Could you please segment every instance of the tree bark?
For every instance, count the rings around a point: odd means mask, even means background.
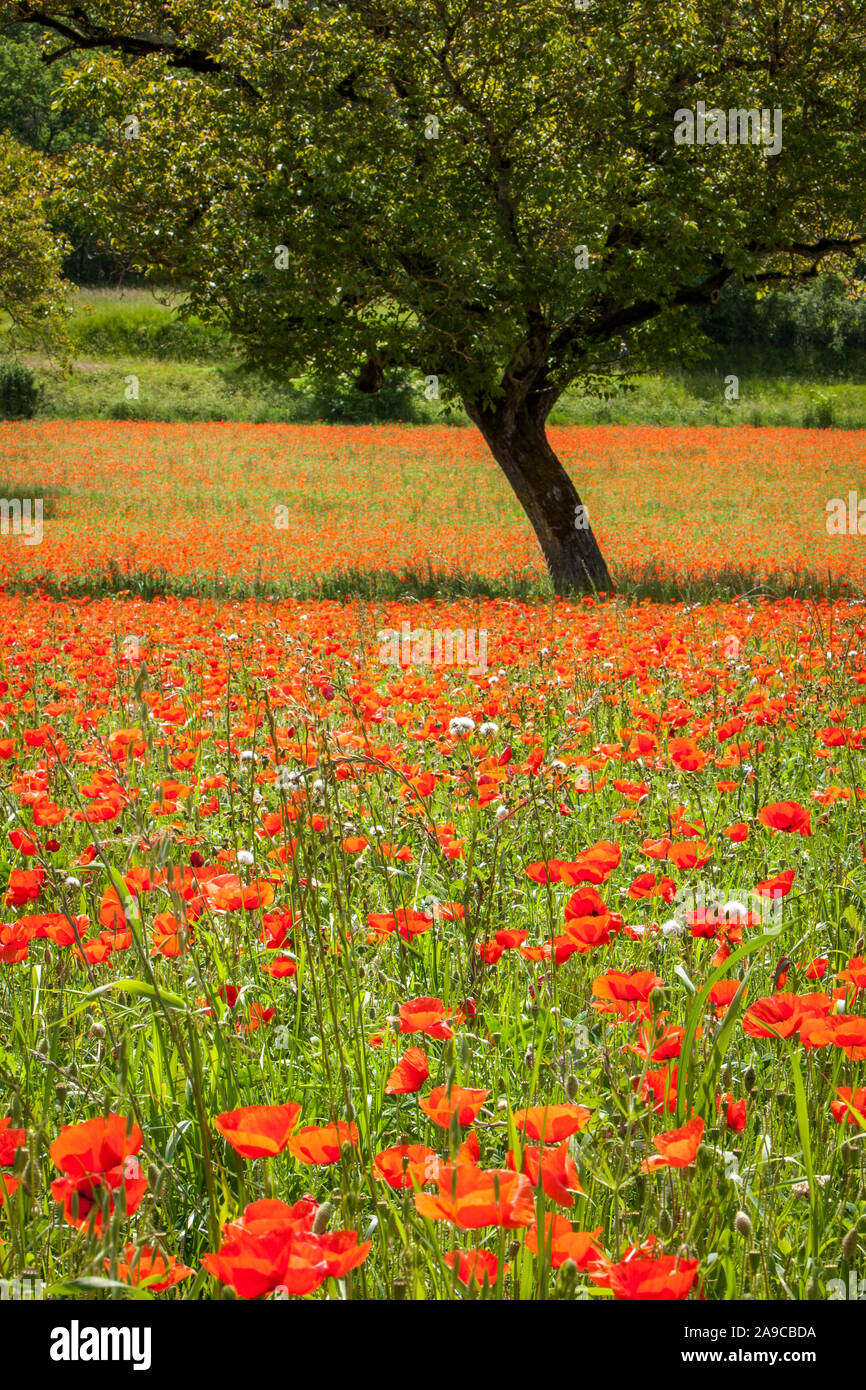
[[[467,402],[466,407],[519,500],[538,538],[555,591],[559,595],[613,590],[613,582],[590,525],[588,514],[573,483],[551,447],[546,435],[544,410],[526,403],[510,405],[507,401],[493,412]]]

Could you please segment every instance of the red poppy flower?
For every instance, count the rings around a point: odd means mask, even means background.
[[[280,1153],[288,1144],[301,1112],[301,1106],[293,1101],[281,1105],[245,1107],[218,1115],[214,1121],[214,1126],[238,1154],[249,1159],[273,1156]]]
[[[631,1258],[610,1266],[599,1276],[590,1269],[589,1274],[595,1283],[608,1287],[617,1301],[664,1301],[681,1300],[686,1298],[696,1278],[699,1260],[660,1255],[654,1258]]]
[[[724,1116],[726,1127],[734,1132],[742,1132],[747,1122],[747,1103],[745,1099],[735,1100],[731,1094],[727,1093],[724,1098],[720,1096],[716,1098],[716,1107],[720,1112],[724,1106],[725,1112]]]
[[[798,1031],[805,1015],[800,999],[795,994],[779,993],[760,999],[747,1009],[743,1018],[743,1029],[749,1036],[757,1038],[788,1038]]]
[[[702,769],[707,760],[708,755],[701,751],[694,738],[683,737],[670,739],[668,743],[668,754],[675,767],[682,771],[698,771]]]
[[[241,1298],[256,1298],[278,1289],[297,1296],[313,1292],[329,1277],[342,1278],[366,1259],[373,1243],[358,1243],[357,1233],[353,1231],[316,1235],[312,1229],[318,1208],[314,1199],[305,1198],[291,1207],[280,1201],[268,1199],[248,1205],[240,1221],[226,1225],[219,1253],[202,1256],[203,1266],[221,1282],[232,1285]]]
[[[13,869],[10,873],[8,888],[5,899],[7,906],[20,906],[39,897],[45,877],[45,871],[41,867],[29,870]]]
[[[603,1228],[599,1227],[592,1231],[574,1231],[568,1218],[558,1214],[547,1213],[544,1219],[544,1246],[552,1268],[557,1269],[568,1260],[573,1260],[580,1270],[607,1264],[607,1258],[597,1242]],[[535,1255],[539,1255],[539,1237],[537,1221],[533,1223],[526,1235],[526,1248]]]
[[[14,1129],[10,1127],[12,1123],[11,1117],[0,1118],[0,1166],[11,1166],[14,1161],[16,1150],[25,1146],[26,1133],[24,1129]]]
[[[126,1215],[134,1214],[147,1188],[147,1180],[142,1177],[136,1156],[144,1142],[141,1130],[134,1123],[128,1131],[124,1116],[113,1114],[105,1118],[99,1117],[79,1124],[62,1127],[59,1136],[48,1149],[51,1159],[64,1175],[52,1183],[51,1190],[55,1200],[62,1203],[64,1218],[79,1229],[86,1229],[93,1213],[95,1231],[101,1231],[103,1222],[103,1201],[107,1198],[109,1214],[115,1211],[115,1195],[120,1188],[124,1191]]]
[[[649,1070],[644,1073],[642,1078],[638,1077],[634,1078],[634,1090],[640,1089],[640,1098],[645,1103],[652,1101],[654,1113],[675,1113],[677,1106],[677,1087],[678,1069],[675,1064],[673,1067],[665,1067],[655,1070]]]
[[[723,980],[718,982],[711,988],[709,996],[710,1000],[716,1007],[716,1018],[724,1017],[740,986],[741,982],[736,980]]]
[[[759,895],[773,897],[786,897],[790,892],[796,875],[795,870],[785,870],[774,877],[757,884],[754,891]]]
[[[408,941],[418,935],[428,932],[433,924],[432,916],[412,910],[398,908],[396,914],[370,913],[367,918],[368,924],[379,937],[387,936],[396,930],[401,938]]]
[[[433,1089],[428,1098],[419,1098],[419,1106],[434,1123],[445,1129],[449,1128],[452,1118],[456,1113],[458,1125],[468,1125],[474,1122],[484,1102],[490,1094],[489,1090],[465,1088],[452,1086],[449,1094],[445,1085]]]
[[[152,1293],[162,1292],[194,1274],[195,1270],[180,1263],[172,1256],[166,1257],[152,1247],[146,1245],[140,1248],[128,1243],[123,1250],[124,1259],[117,1264],[117,1279],[134,1287],[145,1284]],[[104,1262],[107,1273],[111,1273],[111,1261],[107,1258]]]
[[[483,1286],[485,1279],[492,1287],[497,1283],[499,1266],[497,1257],[492,1251],[482,1250],[473,1250],[469,1251],[450,1251],[443,1256],[444,1261],[450,1268],[456,1269],[458,1281],[468,1286],[473,1279],[479,1286]],[[509,1272],[511,1266],[506,1264],[503,1269],[504,1275]]]
[[[837,978],[854,986],[854,990],[866,989],[866,960],[859,956],[849,959],[846,969],[838,973]]]
[[[724,829],[722,833],[733,843],[743,843],[748,839],[749,831],[748,825],[744,822],[739,822],[731,825]]]
[[[641,900],[654,897],[659,897],[666,903],[671,903],[676,895],[676,883],[667,876],[662,876],[657,879],[655,874],[648,872],[637,876],[633,881],[628,890],[629,897],[637,900]]]
[[[577,921],[592,921],[600,919],[604,921],[610,918],[610,910],[595,889],[590,886],[585,886],[573,894],[565,906],[565,913],[566,923]]]
[[[830,1103],[830,1109],[834,1120],[838,1123],[846,1122],[850,1125],[858,1124],[862,1121],[866,1124],[866,1087],[854,1090],[847,1086],[837,1087],[837,1095],[838,1099]]]
[[[263,964],[261,968],[275,979],[292,978],[297,972],[297,963],[290,957],[283,955],[277,955],[270,961]]]
[[[201,894],[213,913],[221,914],[242,909],[252,910],[272,904],[274,896],[274,887],[266,880],[255,880],[248,884],[242,882],[238,875],[227,873],[214,876],[201,883]]]
[[[341,1146],[346,1143],[356,1146],[359,1141],[359,1131],[356,1123],[339,1121],[334,1125],[302,1127],[288,1142],[288,1148],[300,1162],[317,1165],[328,1165],[339,1161]]]
[[[397,1145],[382,1151],[375,1156],[373,1163],[374,1174],[392,1188],[399,1189],[416,1187],[437,1179],[441,1163],[435,1151],[422,1144]]]
[[[21,829],[13,829],[8,836],[9,840],[13,847],[25,856],[34,856],[38,851],[38,846],[31,836]]]
[[[394,1068],[388,1078],[385,1088],[385,1095],[408,1094],[418,1091],[429,1076],[428,1058],[420,1048],[410,1047]]]
[[[665,836],[659,839],[654,839],[648,838],[644,840],[641,847],[642,853],[649,857],[659,860],[663,860],[667,858],[668,851],[671,845],[671,840]]]
[[[0,1173],[0,1208],[4,1204],[5,1198],[13,1196],[19,1185],[19,1180],[8,1174]]]
[[[677,869],[686,870],[703,867],[713,855],[713,847],[700,838],[676,842],[671,845],[668,854],[668,859]]]
[[[398,1029],[399,1033],[409,1033],[420,1032],[437,1039],[447,1039],[453,1036],[453,1030],[447,1021],[451,1016],[452,1011],[446,1008],[442,1000],[436,997],[426,996],[411,1000],[401,1005],[399,1009],[400,1024]]]
[[[583,1193],[577,1168],[568,1151],[568,1141],[564,1140],[561,1144],[551,1147],[526,1146],[523,1150],[520,1165],[514,1150],[509,1150],[506,1159],[507,1166],[514,1171],[522,1171],[529,1179],[536,1190],[540,1181],[544,1192],[548,1198],[560,1205],[570,1208],[574,1203],[573,1193]]]
[[[483,1170],[472,1165],[441,1166],[438,1177],[439,1196],[417,1192],[413,1200],[420,1215],[432,1220],[449,1220],[462,1229],[474,1229],[487,1226],[499,1226],[510,1229],[528,1226],[534,1218],[534,1195],[532,1185],[526,1177],[508,1170]]]
[[[793,801],[782,801],[769,804],[760,811],[758,819],[761,824],[774,830],[789,833],[798,833],[802,836],[811,836],[812,832],[810,818],[810,812],[798,803]]]
[[[524,1132],[530,1138],[543,1143],[558,1143],[584,1128],[591,1118],[591,1112],[587,1107],[577,1104],[566,1103],[541,1106],[515,1111],[513,1117],[515,1127]]]
[[[649,997],[653,990],[664,986],[664,980],[652,972],[640,971],[629,974],[614,970],[593,980],[592,992],[595,997],[592,1006],[594,1010],[604,1013],[615,1013],[630,1021],[649,1015]]]
[[[642,1172],[651,1172],[663,1167],[685,1167],[694,1163],[703,1136],[704,1120],[699,1116],[694,1116],[685,1126],[665,1132],[655,1137],[652,1141],[659,1153],[644,1160],[642,1167]]]
[[[860,1061],[866,1059],[866,1018],[849,1016],[838,1016],[832,1020],[833,1026],[833,1043],[842,1050],[851,1061]]]

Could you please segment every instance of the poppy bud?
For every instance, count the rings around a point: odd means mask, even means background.
[[[733,1076],[732,1069],[729,1063],[726,1063],[721,1073],[721,1081],[726,1090],[731,1087],[733,1080]]]
[[[664,1238],[668,1238],[671,1234],[673,1229],[673,1222],[671,1214],[666,1208],[661,1210],[658,1223],[659,1231]]]
[[[698,1146],[697,1155],[698,1166],[704,1170],[709,1170],[713,1165],[715,1160],[715,1156],[712,1149],[703,1143]]]
[[[747,1213],[741,1210],[737,1212],[734,1222],[735,1230],[746,1239],[750,1239],[752,1234],[753,1229],[751,1220]]]
[[[820,1282],[817,1278],[813,1278],[809,1283],[807,1287],[806,1296],[809,1301],[815,1301],[820,1300],[822,1296],[821,1291],[821,1286]]]
[[[354,1150],[352,1143],[348,1140],[346,1140],[342,1143],[340,1151],[343,1158],[348,1160],[352,1157]]]
[[[335,1212],[335,1207],[329,1202],[325,1202],[321,1204],[316,1212],[312,1228],[313,1235],[319,1235],[325,1232]]]
[[[231,1301],[237,1299],[237,1294],[233,1286],[225,1283],[222,1287],[220,1296],[222,1300]]]
[[[563,1262],[560,1270],[559,1279],[563,1292],[567,1292],[575,1282],[578,1272],[577,1262],[570,1258]]]
[[[651,990],[649,997],[649,1002],[650,1008],[653,1014],[657,1013],[664,1007],[665,999],[665,990],[657,986]]]
[[[64,1081],[60,1081],[55,1084],[54,1091],[59,1103],[63,1103],[68,1093],[68,1084]]]
[[[520,1242],[515,1240],[510,1243],[506,1252],[506,1256],[508,1260],[514,1260],[520,1252],[521,1248]]]
[[[756,1074],[754,1068],[749,1066],[746,1071],[743,1079],[745,1089],[750,1092],[754,1090],[756,1085]]]
[[[152,1192],[157,1195],[163,1175],[159,1167],[152,1163],[147,1166],[147,1179],[148,1185]]]
[[[848,1231],[842,1241],[842,1254],[843,1258],[846,1262],[850,1262],[856,1253],[858,1246],[859,1234],[856,1227]]]
[[[568,1076],[565,1085],[565,1091],[567,1099],[570,1103],[574,1101],[578,1092],[579,1086],[577,1078],[573,1074]]]

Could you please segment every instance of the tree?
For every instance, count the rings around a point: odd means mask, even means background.
[[[60,269],[66,243],[48,224],[46,210],[48,192],[44,169],[38,157],[5,134],[0,133],[0,311],[7,321],[2,339],[4,347],[13,348],[23,341],[30,344],[39,339],[48,351],[65,346],[66,287]]]
[[[42,167],[48,175],[54,164],[54,156],[67,152],[76,142],[96,140],[99,134],[91,119],[75,120],[56,93],[66,69],[82,59],[73,52],[51,66],[40,60],[39,32],[32,26],[8,25],[0,35],[0,131],[10,135],[20,144],[36,150],[43,156]],[[90,239],[61,216],[56,207],[50,224],[70,245],[63,264],[63,275],[75,282],[95,283],[112,277],[124,278],[124,265],[114,257],[100,252],[89,243]]]
[[[415,369],[463,402],[535,528],[557,592],[613,587],[578,492],[548,443],[544,422],[568,385],[613,371],[624,339],[633,365],[695,331],[691,310],[706,308],[732,280],[788,285],[815,275],[824,259],[853,255],[863,243],[866,152],[866,0],[527,0],[510,6],[494,0],[220,0],[215,9],[171,0],[3,0],[6,18],[42,27],[48,60],[74,52],[87,57],[67,79],[66,101],[96,114],[112,136],[77,153],[70,209],[77,220],[95,219],[113,244],[131,251],[142,269],[175,277],[190,289],[189,310],[227,324],[256,363],[287,372],[355,368],[360,389],[376,390],[394,367]]]

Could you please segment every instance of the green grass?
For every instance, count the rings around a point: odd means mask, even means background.
[[[128,595],[147,600],[164,597],[235,601],[249,598],[269,600],[443,601],[498,598],[524,603],[553,601],[554,593],[548,578],[512,574],[502,581],[472,572],[460,576],[432,568],[369,571],[346,568],[324,574],[289,578],[255,576],[251,579],[210,573],[173,575],[163,570],[145,569],[116,562],[73,579],[23,573],[7,580],[6,591],[20,595],[39,594],[66,599]],[[861,596],[862,590],[850,581],[812,571],[762,573],[747,566],[733,566],[699,575],[676,576],[656,562],[617,571],[616,598],[632,603],[699,604],[744,599],[836,600]]]
[[[327,401],[305,392],[302,380],[282,387],[232,370],[230,363],[177,361],[127,353],[120,357],[81,356],[65,378],[42,365],[36,371],[45,393],[42,415],[55,419],[137,419],[168,422],[224,421],[274,423],[334,418]],[[755,376],[740,378],[740,401],[725,402],[723,375],[706,371],[692,375],[649,376],[638,381],[635,390],[606,401],[569,393],[556,405],[550,424],[626,424],[668,426],[738,425],[815,428],[824,425],[845,429],[866,429],[866,384],[843,382],[815,384],[794,379]],[[419,383],[416,406],[387,416],[410,423],[427,423],[443,414],[425,400]],[[347,403],[357,411],[356,422],[376,421],[376,407],[359,393]],[[139,399],[128,401],[124,394],[131,374],[139,379]],[[459,414],[456,422],[469,424]]]
[[[445,418],[445,410],[424,398],[421,376],[404,387],[369,398],[346,385],[335,392],[302,379],[277,383],[239,372],[230,339],[197,319],[184,322],[176,314],[183,297],[178,291],[79,289],[73,297],[69,329],[74,355],[72,370],[64,376],[50,369],[40,358],[30,358],[46,391],[42,412],[47,419],[136,419],[190,422],[219,420],[262,423],[334,419],[364,422],[386,419],[423,423]],[[715,348],[691,370],[678,365],[634,379],[634,388],[609,400],[586,397],[574,388],[555,406],[551,424],[724,425],[866,428],[866,386],[862,362],[852,357],[848,376],[793,355],[787,363],[777,354]],[[739,399],[725,399],[726,377],[739,378]],[[126,400],[127,378],[134,374],[139,380],[139,399]],[[450,411],[447,418],[468,424],[467,416]]]
[[[425,1049],[431,1087],[474,1086],[488,1093],[476,1122],[483,1170],[504,1176],[506,1151],[517,1149],[516,1110],[577,1100],[591,1115],[567,1146],[581,1183],[569,1206],[536,1188],[536,1219],[554,1210],[598,1239],[613,1261],[652,1236],[669,1256],[701,1261],[692,1298],[783,1300],[825,1296],[847,1270],[865,1221],[862,1129],[834,1124],[828,1109],[839,1085],[859,1083],[863,1070],[834,1047],[797,1055],[797,1042],[748,1035],[741,1011],[771,993],[782,952],[792,959],[790,989],[803,996],[827,988],[862,943],[861,813],[855,799],[821,814],[810,795],[827,780],[810,755],[828,703],[848,699],[855,669],[845,657],[857,618],[841,619],[826,638],[835,658],[814,670],[796,662],[811,621],[754,611],[740,660],[729,670],[725,690],[693,688],[735,611],[680,615],[675,634],[695,647],[682,669],[658,667],[651,682],[612,672],[624,639],[670,636],[670,619],[596,610],[601,646],[583,653],[566,688],[549,677],[586,631],[582,616],[550,615],[522,656],[506,661],[511,689],[484,739],[417,742],[410,755],[439,776],[425,802],[406,793],[405,732],[423,726],[428,713],[376,663],[348,668],[346,655],[378,621],[349,607],[323,624],[315,667],[299,635],[277,647],[270,621],[231,614],[232,638],[181,613],[158,619],[146,656],[116,670],[116,694],[141,729],[140,746],[107,768],[107,777],[142,790],[105,823],[62,822],[39,902],[13,911],[88,917],[94,942],[105,890],[120,889],[131,943],[104,962],[77,964],[73,947],[33,937],[28,960],[0,971],[2,1113],[27,1132],[14,1164],[19,1187],[0,1212],[0,1276],[38,1269],[53,1297],[128,1298],[115,1280],[126,1241],[157,1246],[193,1267],[193,1276],[159,1298],[225,1297],[199,1263],[250,1201],[316,1194],[331,1225],[373,1242],[367,1261],[340,1286],[324,1286],[319,1297],[390,1300],[607,1298],[581,1269],[553,1271],[543,1241],[533,1256],[523,1226],[464,1229],[420,1215],[412,1191],[395,1191],[373,1176],[373,1155],[404,1141],[453,1157],[470,1125],[434,1126],[413,1095],[386,1095],[387,1074],[409,1044]],[[786,865],[797,866],[797,885],[782,905],[781,938],[750,927],[721,968],[712,961],[718,942],[690,935],[683,905],[633,901],[626,889],[645,864],[642,840],[668,833],[674,805],[716,845],[710,869],[675,872],[681,887],[751,884]],[[535,944],[558,934],[573,887],[538,885],[524,868],[554,853],[569,860],[600,838],[618,840],[623,857],[601,894],[631,925],[677,916],[672,935],[623,935],[554,966],[527,962],[514,950],[483,966],[477,948],[502,927],[523,928]],[[105,1110],[135,1120],[143,1132],[140,1158],[148,1189],[133,1214],[119,1201],[100,1230],[75,1231],[62,1217],[50,1185],[59,1174],[49,1151],[61,1128],[95,1118]],[[763,680],[774,697],[794,689],[798,720],[760,728],[761,756],[730,772],[737,791],[722,794],[713,762],[697,774],[676,767],[660,714],[689,689],[688,718],[717,727],[734,709],[748,710],[758,674],[778,662],[787,668]],[[160,871],[189,862],[200,863],[246,874],[227,847],[256,859],[249,877],[274,876],[275,907],[294,914],[288,945],[297,969],[291,981],[266,975],[261,908],[210,909],[186,922],[190,898],[160,884]],[[226,1110],[292,1100],[302,1107],[304,1125],[354,1121],[359,1138],[326,1167],[304,1164],[287,1150],[267,1160],[236,1157],[213,1125]],[[637,1019],[616,1024],[595,1009],[594,981],[610,969],[656,973],[664,983],[650,995],[652,1028],[682,1027],[677,1105],[669,1112],[642,1099],[642,1084],[658,1069]],[[578,794],[568,750],[621,749],[623,721],[638,702],[658,720],[660,756],[633,762],[611,753],[597,790]],[[206,817],[191,786],[169,820],[147,808],[173,750],[201,732],[184,779],[217,777],[219,809]],[[408,1000],[432,996],[468,1013],[450,1038],[396,1036],[389,1022]],[[658,1136],[682,1123],[693,1106],[705,1123],[700,1147],[686,1168],[642,1172]],[[433,902],[464,906],[412,940],[370,937],[367,918]],[[88,702],[87,730],[72,703],[50,718],[71,752],[110,738],[117,714]],[[106,655],[111,633],[108,612],[82,618],[76,643],[54,655],[59,676]],[[356,755],[333,740],[359,719],[355,682],[369,675],[386,707],[410,721],[367,724]],[[495,1253],[501,1270],[493,1288],[463,1290],[442,1259],[453,1248]],[[784,796],[812,806],[812,836],[774,835],[757,821],[759,808]],[[476,773],[504,757],[511,772],[499,785],[503,819],[475,803]],[[82,812],[84,792],[69,760],[53,766],[51,792],[58,805]],[[0,791],[10,824],[32,831],[32,807],[7,771]],[[154,954],[150,934],[165,911],[182,922],[182,955]],[[639,818],[623,821],[615,775],[648,783]],[[721,977],[746,988],[726,1021],[707,1006],[709,990]],[[453,672],[438,697],[443,721],[467,707],[465,673]],[[24,703],[14,718],[28,772],[43,754],[22,739],[45,717]],[[175,678],[169,703],[186,702],[186,722],[167,725],[155,705],[166,673]],[[715,1098],[728,1093],[748,1106],[744,1129],[729,1130]],[[116,632],[150,630],[140,606],[118,604]],[[749,843],[735,849],[720,832],[734,818],[751,822]],[[0,847],[0,883],[21,863],[7,840]],[[820,955],[830,962],[824,983],[807,979],[803,964]],[[259,836],[262,809],[283,817],[278,837]],[[277,764],[290,768],[300,790],[288,794],[274,779]],[[462,852],[448,856],[434,830],[449,826]],[[133,897],[122,877],[135,865],[148,886]],[[284,879],[268,852],[290,839]],[[248,1028],[250,1005],[274,1012],[260,1027]],[[522,765],[533,745],[544,752],[543,772]],[[395,861],[386,846],[411,848],[412,862]],[[370,844],[359,855],[344,842],[360,833]],[[82,870],[79,856],[92,842],[97,856]],[[29,640],[22,622],[11,650]],[[238,739],[210,736],[225,725]],[[509,630],[508,605],[496,617]]]

